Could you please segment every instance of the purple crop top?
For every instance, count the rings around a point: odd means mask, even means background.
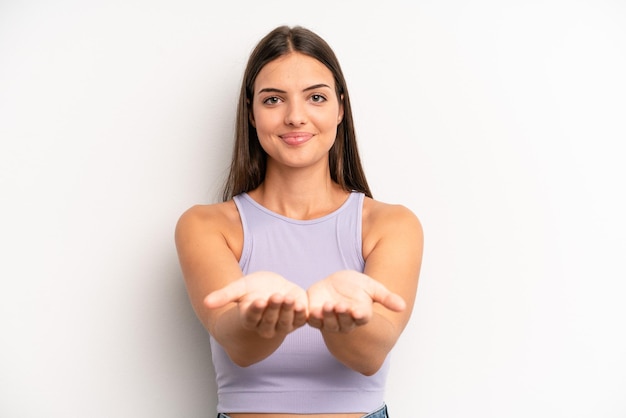
[[[211,336],[212,354],[218,389],[218,411],[225,413],[245,412],[268,413],[349,413],[373,411],[383,405],[385,383],[389,366],[389,355],[380,370],[372,376],[365,376],[343,365],[329,353],[318,330],[306,325],[288,335],[282,345],[269,357],[248,367],[239,367],[233,363],[219,344]],[[240,265],[245,275],[257,271],[273,271],[306,289],[314,283],[336,271],[346,269],[363,271],[364,261],[362,256],[361,233],[362,209],[364,197],[362,193],[353,192],[339,209],[321,218],[310,220],[295,220],[275,213],[257,203],[245,193],[234,197],[240,215],[244,233],[244,242]]]

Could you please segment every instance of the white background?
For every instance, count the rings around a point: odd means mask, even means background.
[[[387,399],[393,418],[626,417],[626,323],[624,254],[626,250],[624,143],[626,139],[626,3],[619,1],[316,1],[211,2],[198,0],[28,1],[0,0],[0,417],[214,417],[215,393],[208,337],[190,309],[175,253],[173,230],[179,215],[194,203],[214,203],[229,160],[239,82],[250,50],[264,34],[279,24],[302,24],[326,37],[342,62],[352,98],[363,161],[376,199],[408,206],[421,218],[425,232],[424,261],[416,308],[409,326],[394,350]]]

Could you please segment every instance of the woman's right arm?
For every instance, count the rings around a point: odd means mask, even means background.
[[[256,363],[273,353],[281,344],[288,333],[306,323],[306,292],[278,275],[270,272],[258,272],[244,277],[238,262],[243,244],[243,232],[235,204],[231,201],[222,204],[192,207],[181,216],[176,226],[175,237],[176,247],[188,294],[196,315],[208,331],[220,344],[235,363],[243,367]]]

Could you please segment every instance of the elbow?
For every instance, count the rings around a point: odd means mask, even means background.
[[[360,373],[367,377],[373,376],[378,370],[377,370],[371,369],[373,370],[369,370],[361,371]]]
[[[269,354],[264,356],[254,355],[250,355],[250,353],[246,353],[228,352],[227,350],[227,355],[234,364],[239,367],[246,368],[255,364],[261,361],[266,358]]]
[[[230,358],[233,363],[237,366],[242,368],[246,368],[258,362],[259,360],[254,359],[247,357],[241,356],[237,356],[229,355]]]
[[[369,359],[365,362],[357,364],[354,364],[351,368],[365,376],[371,376],[377,373],[382,367],[384,363],[385,358],[384,357],[380,359]]]
[[[372,366],[365,367],[358,371],[365,376],[369,377],[377,373],[380,369],[382,365],[382,364],[372,367]]]

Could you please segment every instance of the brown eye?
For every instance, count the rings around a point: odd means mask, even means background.
[[[323,95],[317,94],[316,94],[311,96],[311,100],[316,103],[321,103],[327,100],[326,99]]]
[[[280,100],[279,98],[275,96],[270,96],[272,97],[269,97],[264,100],[263,99],[263,104],[272,105],[276,104],[280,102]]]

